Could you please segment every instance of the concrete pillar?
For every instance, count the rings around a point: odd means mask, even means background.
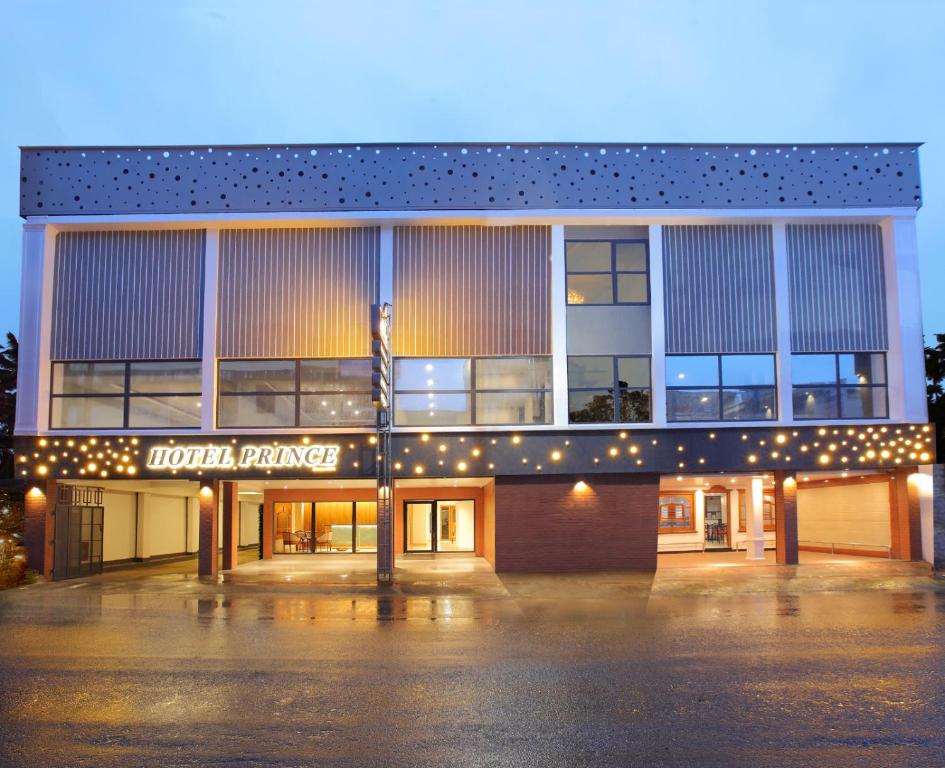
[[[774,472],[775,490],[776,555],[778,564],[794,565],[798,563],[797,485],[795,473],[778,470]]]
[[[199,499],[199,542],[198,575],[216,577],[219,570],[218,543],[218,501],[220,489],[220,480],[202,480],[200,484]]]
[[[761,477],[751,477],[750,488],[747,497],[746,522],[747,535],[746,550],[746,558],[750,560],[764,560],[763,499],[763,481]]]
[[[775,305],[777,321],[777,346],[778,418],[785,421],[793,418],[793,399],[791,363],[791,312],[789,282],[789,271],[785,222],[781,221],[772,225],[772,243],[774,266]]]
[[[216,395],[216,343],[219,247],[219,229],[210,227],[206,231],[204,263],[203,327],[202,350],[202,388],[201,429],[206,432],[215,428]]]
[[[651,421],[655,428],[667,425],[665,366],[665,332],[663,270],[662,225],[649,225],[649,243],[651,298],[650,316],[651,326]]]
[[[230,570],[238,566],[238,553],[240,522],[240,509],[238,497],[238,484],[234,481],[225,481],[221,483],[223,500],[222,551],[222,570]]]
[[[551,317],[552,339],[553,391],[553,421],[556,426],[567,428],[568,422],[567,345],[567,302],[564,225],[551,225]]]
[[[52,578],[54,565],[55,511],[57,484],[55,480],[50,479],[32,484],[25,495],[24,514],[24,544],[27,551],[27,566],[48,579]]]
[[[890,486],[890,513],[891,557],[906,560],[918,560],[922,557],[921,534],[921,516],[918,485],[915,479],[910,478],[915,468],[897,468],[891,473]]]

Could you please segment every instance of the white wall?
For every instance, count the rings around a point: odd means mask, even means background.
[[[239,546],[254,545],[259,543],[259,525],[258,512],[259,504],[241,501],[239,504],[240,515],[239,530]]]
[[[135,557],[136,525],[136,493],[129,493],[108,491],[103,494],[104,515],[103,522],[103,562],[128,559]]]
[[[162,555],[182,553],[186,551],[187,543],[186,537],[187,525],[186,507],[187,499],[181,496],[172,497],[143,494],[145,502],[145,537],[144,541],[145,549],[143,556],[148,557]]]
[[[821,542],[841,544],[860,544],[885,547],[890,545],[890,518],[888,481],[862,484],[838,485],[827,485],[815,488],[800,488],[797,495],[798,515],[798,538],[802,546],[804,542]]]

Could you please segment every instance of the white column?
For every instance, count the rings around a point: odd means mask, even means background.
[[[136,525],[135,558],[143,560],[149,556],[147,536],[148,510],[148,495],[144,493],[135,493],[136,513]]]
[[[695,507],[694,511],[695,519],[695,528],[698,535],[700,544],[703,549],[705,548],[705,495],[703,489],[697,489],[694,493],[694,499]]]
[[[763,505],[763,481],[761,477],[751,477],[750,488],[747,500],[746,519],[747,538],[746,557],[750,560],[764,560]]]
[[[650,321],[651,325],[651,380],[652,384],[651,403],[651,415],[654,426],[665,426],[667,422],[665,368],[665,328],[662,235],[662,225],[649,225],[649,275],[651,291]]]
[[[18,336],[19,352],[17,379],[16,434],[32,434],[45,432],[49,426],[50,364],[54,260],[56,230],[52,226],[28,223],[23,225],[21,271],[20,315]]]
[[[731,534],[730,538],[734,549],[737,549],[738,536],[739,532],[739,493],[737,489],[731,489],[728,494],[728,524]]]
[[[786,237],[786,227],[784,222],[775,222],[772,227],[773,245],[775,301],[777,328],[777,353],[778,417],[779,421],[793,421],[792,377],[791,368],[791,316],[788,259]]]
[[[219,229],[209,227],[206,232],[206,241],[204,263],[203,324],[202,345],[202,398],[201,431],[211,431],[215,428],[216,392],[216,346],[219,249]]]
[[[568,424],[567,342],[567,302],[564,225],[551,225],[551,313],[554,425],[565,428]]]
[[[917,243],[914,216],[890,217],[882,222],[882,230],[888,330],[887,376],[888,380],[889,416],[892,421],[924,422],[928,421],[924,364],[924,344],[922,328],[921,303]]]

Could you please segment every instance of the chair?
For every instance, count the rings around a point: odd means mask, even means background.
[[[316,550],[318,545],[323,545],[329,552],[332,548],[332,531],[330,528],[322,534],[316,538]]]
[[[300,539],[296,534],[289,531],[282,532],[283,550],[285,552],[298,552],[299,543]]]
[[[307,552],[311,552],[311,541],[310,534],[308,531],[300,530],[295,532],[295,535],[299,538],[298,547],[299,551]]]

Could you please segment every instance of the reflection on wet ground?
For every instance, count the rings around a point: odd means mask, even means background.
[[[945,583],[910,563],[820,564],[793,569],[727,569],[717,577],[683,568],[649,574],[497,575],[473,560],[452,569],[437,561],[403,572],[397,586],[379,590],[357,565],[312,580],[297,562],[237,571],[206,582],[178,568],[117,572],[95,579],[29,587],[0,595],[1,765],[201,765],[724,766],[942,766],[945,743]]]

